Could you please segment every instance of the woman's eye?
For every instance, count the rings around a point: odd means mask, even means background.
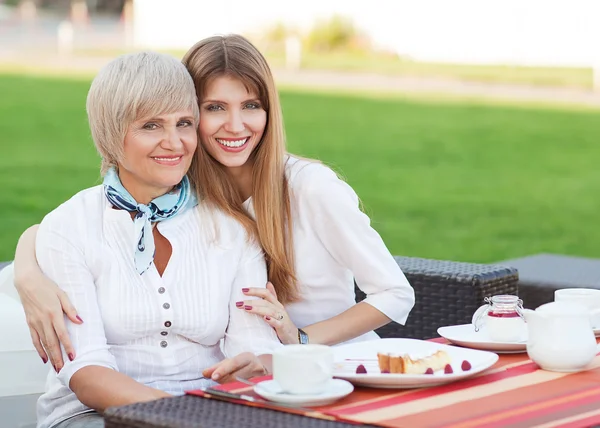
[[[143,126],[143,129],[150,130],[154,130],[158,128],[158,125],[155,123],[148,123]]]
[[[219,105],[215,105],[214,104],[206,106],[206,110],[209,111],[216,111],[223,110],[223,107]]]
[[[255,102],[252,102],[245,104],[245,108],[250,109],[261,109],[261,105],[259,103]]]
[[[178,121],[178,126],[181,127],[188,127],[193,126],[193,125],[192,121],[188,120],[184,120],[179,122]]]

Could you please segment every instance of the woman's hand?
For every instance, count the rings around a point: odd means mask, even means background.
[[[248,352],[244,352],[232,358],[228,358],[213,366],[204,370],[202,373],[204,377],[209,378],[220,383],[224,383],[236,381],[236,377],[240,377],[246,379],[258,376],[269,374],[267,369],[258,356]]]
[[[62,345],[71,361],[75,358],[75,352],[66,329],[63,313],[74,323],[79,324],[83,322],[67,296],[57,285],[42,274],[27,280],[16,281],[15,285],[23,305],[33,344],[45,364],[49,359],[57,374],[64,365],[60,346]]]
[[[278,301],[276,292],[272,284],[268,281],[267,288],[254,288],[242,289],[243,293],[248,296],[260,297],[262,300],[248,300],[236,303],[237,308],[261,316],[275,330],[282,344],[298,344],[298,329],[293,323],[283,305]]]

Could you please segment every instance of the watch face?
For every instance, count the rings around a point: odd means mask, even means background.
[[[303,330],[300,329],[298,330],[299,334],[299,343],[302,344],[308,344],[309,341],[308,336]]]

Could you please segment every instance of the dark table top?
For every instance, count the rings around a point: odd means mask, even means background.
[[[355,427],[356,425],[320,419],[272,410],[192,396],[182,396],[108,409],[105,413],[105,428],[235,428],[252,427],[261,428],[334,428]]]

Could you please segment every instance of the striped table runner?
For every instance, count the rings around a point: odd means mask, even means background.
[[[600,355],[596,357],[587,371],[572,374],[543,371],[524,354],[501,355],[499,361],[489,370],[468,379],[436,387],[410,390],[395,390],[358,388],[348,397],[328,406],[314,408],[315,412],[306,416],[333,418],[349,422],[367,423],[384,427],[451,427],[455,428],[482,427],[585,427],[600,424]],[[253,395],[252,389],[239,382],[220,386],[222,390]]]

